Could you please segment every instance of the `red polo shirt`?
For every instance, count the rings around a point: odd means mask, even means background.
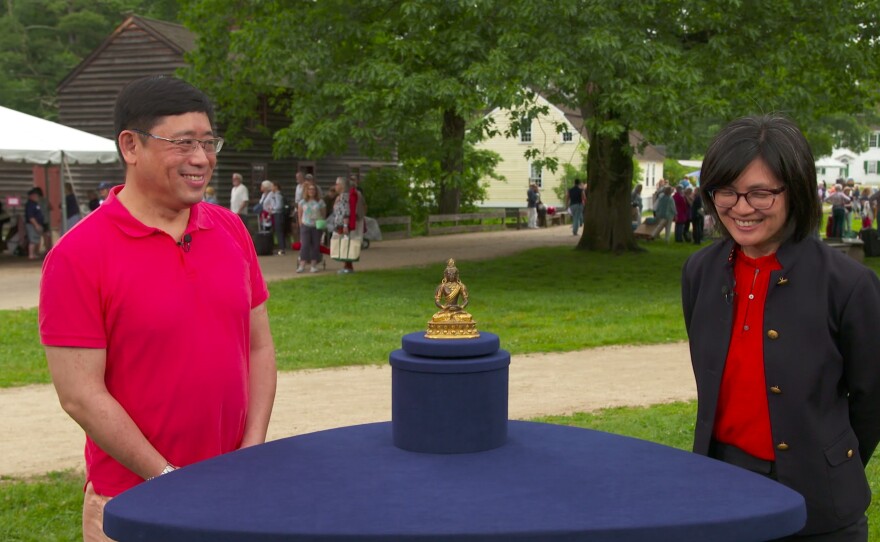
[[[219,206],[201,203],[192,207],[186,230],[191,239],[188,246],[181,246],[166,233],[137,221],[116,197],[123,187],[116,187],[104,204],[65,234],[43,263],[39,315],[42,344],[51,346],[106,349],[105,385],[112,396],[120,403],[153,446],[170,462],[180,467],[239,448],[247,416],[248,394],[250,310],[267,300],[268,294],[250,237],[238,216]],[[87,477],[99,495],[113,496],[143,481],[87,438],[85,451]]]
[[[734,323],[720,390],[713,435],[717,441],[736,446],[756,457],[770,461],[775,460],[765,380],[763,350],[763,327],[764,307],[769,286],[771,271],[782,269],[774,254],[756,259],[748,258],[738,248],[734,265],[735,291]]]

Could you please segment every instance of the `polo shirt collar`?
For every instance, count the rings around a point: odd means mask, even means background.
[[[131,237],[137,238],[144,237],[163,231],[157,228],[144,224],[134,217],[130,212],[118,199],[118,194],[124,188],[124,184],[111,188],[109,195],[102,205],[111,221],[119,227],[122,232]],[[214,222],[208,213],[202,212],[202,207],[207,204],[200,202],[190,208],[190,213],[185,233],[191,233],[197,230],[206,230],[214,227]]]

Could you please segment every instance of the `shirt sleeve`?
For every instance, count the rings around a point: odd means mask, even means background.
[[[877,353],[880,349],[880,333],[877,328],[880,317],[880,281],[873,272],[866,269],[855,282],[842,314],[838,339],[845,365],[845,377],[849,394],[850,422],[859,442],[859,450],[862,461],[866,464],[872,456],[880,440],[880,366],[877,362]]]
[[[68,251],[58,250],[60,246],[50,253],[44,262],[40,287],[39,324],[42,344],[47,346],[93,348],[107,348],[107,339],[99,283],[100,272],[94,262],[81,257],[75,259]]]
[[[244,249],[244,253],[248,263],[248,267],[250,271],[251,299],[251,309],[255,308],[266,301],[269,296],[268,286],[263,276],[251,237],[244,225],[239,219],[231,222],[234,226],[239,242]]]

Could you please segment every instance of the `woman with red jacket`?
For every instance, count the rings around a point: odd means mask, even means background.
[[[363,197],[349,181],[343,177],[337,177],[335,188],[338,194],[333,211],[336,232],[349,238],[350,243],[358,245],[362,244],[364,219],[363,212],[364,206]],[[354,273],[353,262],[358,260],[342,260],[345,266],[337,272],[340,274]]]

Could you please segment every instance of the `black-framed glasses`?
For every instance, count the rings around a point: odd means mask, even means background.
[[[777,196],[786,190],[785,186],[775,189],[758,189],[749,191],[745,193],[740,193],[728,188],[722,188],[711,191],[710,195],[715,205],[722,208],[732,208],[736,206],[741,196],[744,197],[747,203],[755,210],[765,210],[770,208],[774,203]]]
[[[222,137],[212,138],[203,140],[192,138],[171,139],[136,129],[131,129],[133,132],[156,139],[165,141],[173,144],[178,153],[185,155],[193,154],[200,145],[207,154],[215,154],[219,152],[223,146],[224,140]]]

